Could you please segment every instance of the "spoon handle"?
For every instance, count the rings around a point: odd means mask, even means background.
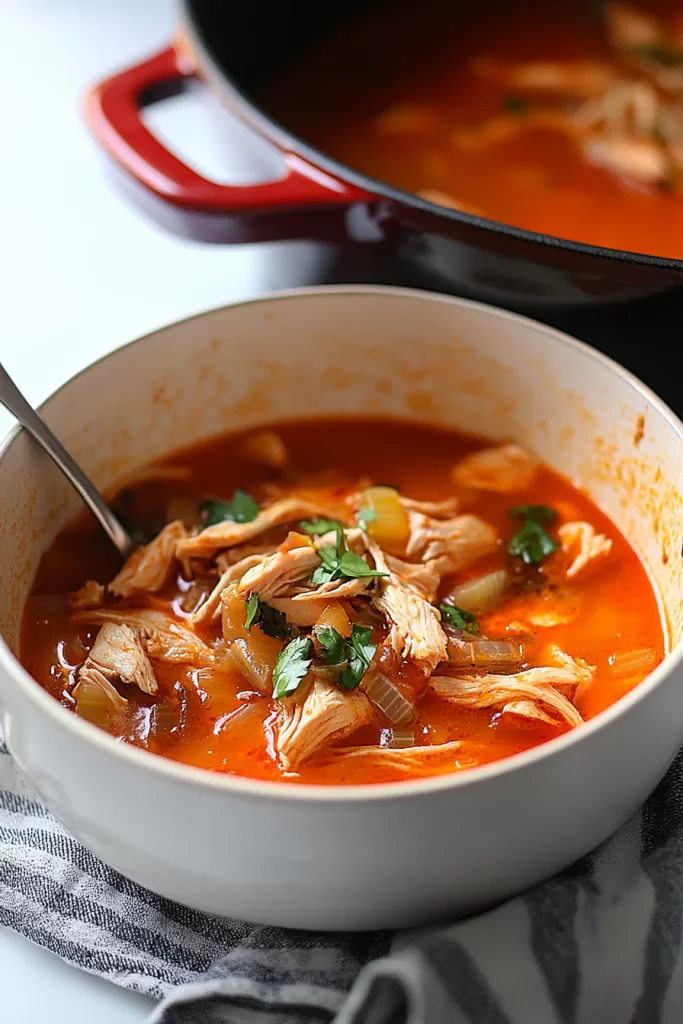
[[[135,547],[129,535],[113,512],[109,508],[100,493],[81,468],[54,435],[39,415],[30,405],[18,389],[2,365],[0,363],[0,401],[32,435],[41,445],[63,472],[92,512],[123,557],[127,557]]]

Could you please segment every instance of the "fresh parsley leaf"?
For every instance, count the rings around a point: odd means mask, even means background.
[[[284,613],[268,604],[260,601],[260,618],[258,624],[260,628],[266,635],[276,639],[288,639],[292,633],[292,628],[288,622]]]
[[[235,492],[230,502],[225,502],[215,499],[207,499],[199,503],[199,510],[203,518],[206,527],[228,520],[240,523],[252,522],[259,515],[259,505],[248,493],[238,488]]]
[[[259,513],[259,506],[255,499],[246,492],[238,488],[235,492],[231,503],[232,517],[236,523],[242,523],[250,522],[256,519]]]
[[[284,613],[261,601],[256,593],[250,593],[245,602],[246,614],[245,625],[247,629],[251,629],[253,625],[258,625],[265,635],[278,639],[286,639],[291,636],[292,630]]]
[[[371,568],[365,560],[351,551],[345,551],[340,558],[339,563],[338,571],[340,575],[348,578],[371,577],[382,577],[388,574]]]
[[[313,659],[313,640],[309,637],[299,636],[289,642],[277,657],[273,672],[273,698],[280,699],[295,692],[302,680],[310,669]]]
[[[306,534],[313,536],[320,536],[332,531],[339,531],[341,525],[337,520],[316,518],[309,521],[301,521],[299,525]]]
[[[544,522],[553,523],[557,518],[557,513],[553,508],[542,505],[519,505],[508,510],[508,514],[513,517],[525,518],[526,520],[538,523]]]
[[[322,626],[315,629],[315,636],[323,650],[321,654],[321,659],[325,664],[332,665],[338,665],[347,660],[345,648],[345,641],[341,634],[332,626]]]
[[[466,631],[473,634],[479,634],[480,628],[477,619],[473,614],[457,607],[453,605],[441,604],[440,609],[442,617],[446,622],[455,627]]]
[[[245,625],[247,629],[251,629],[252,626],[257,620],[260,608],[260,601],[257,593],[253,592],[248,595],[245,601],[246,616],[245,621]]]
[[[339,567],[340,557],[338,547],[326,546],[317,551],[321,559],[321,564],[313,573],[311,577],[311,581],[316,587],[332,580]]]
[[[364,530],[367,530],[367,524],[377,519],[377,513],[375,509],[367,508],[362,508],[358,510],[356,517],[359,527]]]
[[[537,564],[556,550],[558,545],[550,536],[540,523],[553,523],[557,517],[556,511],[548,506],[538,505],[523,505],[511,508],[508,513],[514,517],[523,517],[526,521],[521,528],[512,538],[508,545],[508,552],[511,556],[521,558],[525,564],[532,565]]]
[[[343,689],[353,689],[358,686],[371,663],[376,651],[377,645],[371,643],[372,629],[360,627],[357,623],[352,626],[351,636],[345,644],[348,661],[348,666],[342,671],[340,683]]]
[[[502,99],[502,107],[507,112],[515,115],[520,116],[526,113],[528,109],[528,103],[523,97],[516,94],[506,94]]]
[[[508,546],[508,551],[511,556],[520,558],[528,565],[538,564],[557,549],[558,545],[547,533],[539,523],[533,520],[527,520],[524,526],[513,536]]]

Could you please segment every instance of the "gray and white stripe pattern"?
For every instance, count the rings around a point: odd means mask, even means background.
[[[429,1024],[682,1024],[683,1016],[683,754],[643,810],[591,856],[568,871],[490,912],[446,928],[393,935],[325,935],[265,928],[198,913],[151,894],[108,868],[77,843],[34,797],[0,743],[0,922],[76,965],[126,987],[152,995],[160,1001],[149,1024]]]

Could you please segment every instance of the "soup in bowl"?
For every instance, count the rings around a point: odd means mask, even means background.
[[[560,868],[605,838],[646,797],[671,760],[683,734],[678,644],[681,628],[681,424],[649,391],[614,364],[571,339],[519,317],[457,300],[393,289],[341,288],[293,293],[228,307],[165,329],[111,355],[64,386],[45,406],[45,417],[110,498],[141,546],[122,567],[59,474],[22,432],[12,436],[0,459],[2,534],[7,580],[0,603],[3,726],[8,746],[49,807],[100,857],[151,889],[202,909],[276,924],[320,928],[367,928],[408,924],[490,903]]]

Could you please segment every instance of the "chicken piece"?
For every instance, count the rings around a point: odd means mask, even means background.
[[[531,109],[522,116],[515,114],[502,114],[494,116],[477,125],[457,128],[450,134],[450,142],[454,148],[474,154],[511,141],[521,135],[533,130],[557,132],[574,137],[577,131],[574,120],[570,113],[562,110],[542,109]]]
[[[498,81],[506,88],[513,92],[551,94],[586,99],[602,94],[617,77],[617,73],[609,64],[592,60],[529,62],[500,67]]]
[[[442,559],[432,559],[425,562],[414,563],[406,562],[396,557],[386,554],[385,559],[389,571],[402,579],[418,596],[431,603],[435,600],[442,574]]]
[[[94,644],[86,660],[79,670],[79,681],[94,680],[101,684],[102,677],[112,685],[116,680],[124,684],[135,685],[144,693],[151,694],[158,692],[158,685],[152,666],[142,645],[139,634],[131,626],[105,622],[99,631]]]
[[[113,623],[119,625],[127,625],[138,632],[148,656],[162,662],[200,666],[211,666],[216,661],[212,649],[190,630],[156,609],[117,609],[105,608],[99,609],[78,611],[71,616],[71,621],[92,624]]]
[[[328,744],[344,738],[361,726],[370,723],[374,717],[372,707],[366,696],[358,690],[345,691],[317,676],[304,693],[279,702],[277,732],[275,744],[280,764],[285,771],[295,771],[299,765],[319,751]]]
[[[452,472],[452,477],[456,485],[475,489],[505,493],[526,489],[532,482],[537,472],[537,462],[531,455],[516,444],[506,444],[499,446],[482,449],[466,456],[457,463]]]
[[[180,540],[176,546],[176,557],[182,561],[191,558],[211,559],[221,550],[243,544],[272,527],[299,520],[305,519],[330,517],[329,512],[312,502],[295,497],[289,497],[276,502],[267,508],[261,510],[253,521],[242,523],[227,520],[208,527],[197,535]]]
[[[442,744],[397,748],[366,746],[336,748],[328,751],[318,759],[318,763],[331,762],[343,769],[344,765],[361,763],[367,766],[368,771],[373,770],[391,769],[413,777],[434,775],[440,767],[445,771],[451,770],[455,767],[463,767],[462,763],[454,764],[454,756],[462,750],[462,745],[458,740]]]
[[[270,601],[271,606],[285,615],[289,623],[300,628],[307,628],[315,625],[323,612],[331,602],[343,600],[356,596],[365,592],[375,584],[375,578],[333,581],[322,585],[314,590],[300,592],[291,597],[275,598]]]
[[[261,600],[268,602],[277,597],[291,596],[294,591],[295,585],[307,580],[320,565],[320,557],[312,545],[305,545],[284,550],[280,549],[268,556],[246,572],[242,577],[238,585],[239,592],[245,595],[255,591]]]
[[[283,440],[280,434],[271,430],[264,430],[253,434],[246,438],[243,447],[244,454],[250,459],[276,469],[282,469],[288,462],[288,454]]]
[[[538,668],[511,675],[486,674],[481,676],[465,675],[456,677],[444,676],[432,676],[429,682],[429,691],[462,707],[480,708],[497,707],[503,710],[513,704],[518,714],[521,702],[527,701],[540,704],[555,714],[554,724],[563,723],[573,727],[581,724],[583,720],[571,701],[555,688],[553,682],[562,669]]]
[[[602,129],[608,138],[618,138],[638,136],[652,136],[658,129],[665,112],[655,88],[650,83],[642,81],[618,81],[600,98],[583,104],[573,115],[576,125],[581,129]]]
[[[605,11],[605,23],[608,40],[611,45],[617,49],[629,49],[635,47],[649,47],[661,45],[664,40],[663,26],[656,18],[649,14],[644,13],[631,5],[622,3],[607,3]]]
[[[646,185],[659,186],[669,185],[673,180],[673,163],[664,145],[653,139],[624,136],[590,135],[584,140],[583,149],[584,155],[587,161],[617,175],[636,180]]]
[[[77,591],[70,596],[70,605],[74,610],[81,609],[91,609],[98,608],[104,605],[105,601],[106,588],[101,584],[93,580],[89,580]]]
[[[399,501],[406,512],[415,512],[438,519],[447,519],[455,516],[459,509],[461,502],[459,498],[454,496],[440,501],[422,501],[399,495]]]
[[[596,669],[581,658],[574,658],[555,645],[551,645],[547,658],[562,671],[562,677],[556,676],[553,684],[556,688],[561,690],[574,701],[580,699],[591,685],[594,678]]]
[[[241,580],[247,571],[262,563],[263,559],[263,554],[251,554],[239,561],[227,566],[213,589],[192,617],[190,621],[193,627],[208,625],[220,619],[220,601],[222,592],[232,583]]]
[[[370,548],[378,570],[388,574],[388,578],[379,578],[377,594],[373,598],[373,605],[388,618],[391,626],[388,642],[401,659],[410,659],[427,674],[433,672],[437,665],[446,658],[447,640],[441,625],[439,612],[433,605],[418,595],[411,585],[390,570],[386,557],[378,546],[370,541]]]
[[[583,521],[575,521],[566,523],[559,527],[558,533],[562,549],[570,563],[566,571],[567,578],[572,578],[589,567],[594,568],[610,553],[612,546],[612,540],[604,535],[596,532],[590,523]]]
[[[139,592],[157,592],[166,583],[176,558],[175,552],[177,543],[187,536],[187,531],[183,523],[177,520],[166,525],[155,539],[150,543],[137,549],[130,557],[117,575],[107,588],[112,595],[125,598]]]
[[[438,567],[441,573],[457,571],[464,568],[485,555],[491,554],[496,550],[498,539],[495,529],[476,516],[467,514],[444,520],[434,519],[417,512],[408,512],[410,534],[406,549],[409,558],[418,558],[426,563],[439,559]]]
[[[675,20],[666,24],[649,14],[627,4],[615,3],[607,5],[606,22],[609,43],[620,52],[620,58],[630,64],[633,69],[648,76],[662,91],[674,94],[683,90],[683,41],[681,37],[680,26]]]

